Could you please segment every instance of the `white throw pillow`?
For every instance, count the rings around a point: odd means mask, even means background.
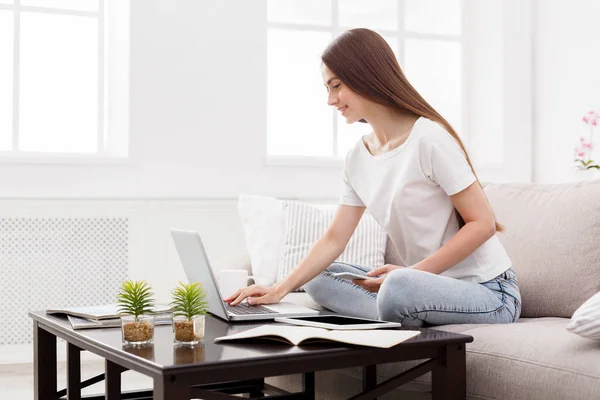
[[[283,209],[282,202],[276,198],[243,194],[239,196],[238,209],[244,230],[246,245],[251,263],[252,273],[255,278],[255,282],[260,285],[270,286],[276,282],[284,230]]]
[[[326,231],[335,214],[337,205],[314,205],[293,201],[283,201],[285,228],[278,273],[278,281],[282,280],[307,254],[312,246]],[[365,213],[344,251],[336,261],[360,265],[371,269],[384,265],[385,248],[387,236],[379,224],[369,213]]]
[[[577,309],[573,315],[570,322],[566,328],[571,332],[586,338],[600,340],[600,292],[590,298]]]

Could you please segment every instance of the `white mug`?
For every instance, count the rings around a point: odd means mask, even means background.
[[[254,277],[248,275],[248,271],[244,269],[239,269],[237,270],[220,270],[218,273],[218,283],[222,298],[226,298],[230,296],[240,289],[247,287],[249,279],[254,279]]]

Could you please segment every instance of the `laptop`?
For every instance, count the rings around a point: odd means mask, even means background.
[[[319,311],[287,302],[267,305],[248,305],[245,301],[236,306],[231,306],[223,300],[201,239],[197,232],[177,229],[171,229],[171,235],[189,282],[201,282],[206,294],[206,300],[208,304],[208,310],[211,314],[228,321],[270,320],[282,317],[293,317],[318,315]]]

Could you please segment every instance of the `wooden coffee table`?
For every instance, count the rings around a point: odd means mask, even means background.
[[[465,344],[474,341],[471,336],[421,328],[421,334],[389,349],[353,346],[334,343],[324,343],[296,346],[270,341],[260,341],[213,343],[215,338],[255,327],[263,323],[230,323],[207,315],[205,343],[194,348],[174,346],[171,326],[155,326],[154,345],[138,348],[122,346],[121,331],[117,328],[73,330],[66,318],[41,312],[29,312],[34,324],[34,387],[35,399],[42,400],[57,399],[68,393],[68,400],[81,400],[81,388],[105,379],[106,396],[85,397],[89,399],[144,399],[177,400],[195,398],[210,399],[240,399],[230,394],[249,393],[251,398],[280,399],[315,399],[315,371],[363,366],[363,392],[354,396],[354,400],[373,399],[419,376],[432,371],[433,399],[464,399],[466,394]],[[154,379],[153,391],[121,393],[121,372],[131,369]],[[429,360],[382,383],[376,383],[376,364],[421,359]],[[105,374],[81,382],[80,353],[83,349],[105,358]],[[264,377],[303,373],[303,391],[299,393],[287,393],[265,384]],[[67,389],[57,391],[57,337],[67,341]],[[279,391],[280,395],[265,397],[266,391]]]

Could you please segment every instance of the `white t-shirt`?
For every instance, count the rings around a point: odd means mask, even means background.
[[[372,155],[361,140],[347,153],[340,205],[365,206],[388,234],[405,266],[411,266],[424,259],[442,247],[459,229],[453,205],[449,197],[465,189],[476,181],[475,177],[458,142],[440,125],[421,116],[416,122],[406,141],[398,147],[381,155]],[[495,234],[460,263],[445,271],[441,275],[480,283],[491,280],[511,267],[511,260]]]

